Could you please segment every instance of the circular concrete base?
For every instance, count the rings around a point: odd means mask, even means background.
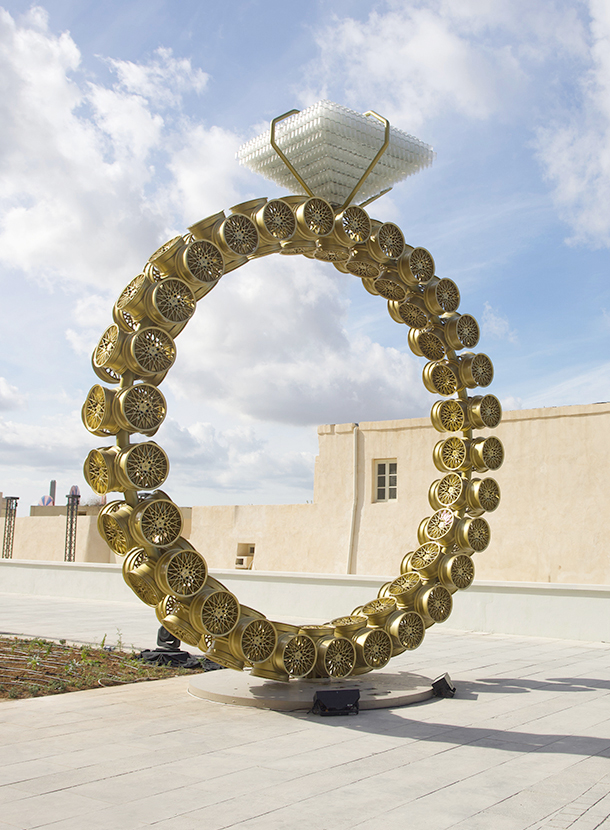
[[[224,703],[287,711],[311,709],[314,694],[317,690],[360,689],[360,709],[388,708],[407,705],[425,700],[432,697],[431,679],[422,676],[408,673],[380,671],[341,680],[327,678],[292,680],[286,683],[254,677],[247,673],[230,670],[218,670],[192,676],[189,685],[188,693],[203,699]]]

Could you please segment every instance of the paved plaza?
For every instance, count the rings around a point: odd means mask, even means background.
[[[457,632],[438,625],[429,631],[421,649],[392,660],[391,671],[403,670],[434,677],[448,671],[458,689],[455,699],[434,699],[411,707],[366,711],[348,718],[322,718],[302,713],[284,713],[212,703],[187,695],[189,677],[26,700],[0,702],[0,830],[35,828],[66,830],[153,828],[157,830],[296,830],[399,830],[517,830],[610,828],[610,645]],[[65,638],[76,641],[116,640],[117,616],[123,643],[150,647],[158,623],[148,608],[111,603],[10,596],[1,594],[0,629],[5,632]]]

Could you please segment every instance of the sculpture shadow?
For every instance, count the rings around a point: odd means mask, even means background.
[[[534,694],[540,692],[570,693],[580,695],[597,691],[610,691],[610,681],[592,678],[550,678],[541,681],[521,678],[483,678],[472,681],[456,681],[457,693],[454,699],[435,698],[403,707],[361,710],[359,717],[345,717],[323,718],[324,725],[330,728],[346,729],[354,732],[401,737],[408,741],[420,741],[437,743],[447,748],[469,745],[482,748],[493,748],[509,752],[567,754],[587,757],[598,755],[610,758],[610,738],[571,734],[567,732],[551,733],[489,727],[447,722],[441,716],[460,700],[475,700],[486,694]],[[291,712],[289,716],[301,719],[311,719],[316,716],[300,712]],[[569,704],[565,711],[566,724],[570,723]],[[606,696],[594,695],[595,700]],[[536,705],[539,701],[533,700],[531,705]]]

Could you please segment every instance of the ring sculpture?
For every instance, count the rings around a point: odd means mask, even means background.
[[[473,553],[483,551],[490,542],[490,528],[483,514],[495,510],[501,495],[495,479],[474,477],[499,468],[505,451],[498,437],[474,437],[473,430],[495,428],[501,420],[501,404],[490,394],[468,396],[468,391],[491,384],[494,369],[487,355],[470,351],[478,344],[479,328],[472,315],[458,313],[460,294],[453,280],[436,277],[433,258],[425,248],[407,246],[399,226],[370,219],[364,208],[353,205],[340,210],[319,197],[290,196],[279,199],[256,199],[204,219],[158,249],[120,295],[113,309],[113,320],[93,352],[92,365],[101,382],[89,391],[81,414],[86,428],[98,437],[116,437],[116,445],[91,450],[84,464],[85,479],[96,493],[122,492],[124,498],[107,503],[99,513],[98,530],[113,552],[124,557],[123,579],[143,602],[154,608],[161,625],[183,642],[200,648],[211,660],[235,670],[251,669],[253,675],[282,681],[308,676],[341,678],[382,668],[393,656],[421,645],[427,626],[447,620],[452,610],[452,593],[468,587],[474,579]],[[408,343],[414,353],[428,360],[423,371],[424,386],[441,397],[432,407],[431,422],[442,436],[433,450],[433,461],[442,476],[430,486],[429,499],[433,513],[418,526],[418,548],[402,557],[398,578],[382,586],[376,599],[326,624],[298,626],[269,620],[260,612],[244,605],[220,582],[209,575],[205,558],[182,536],[183,521],[180,509],[161,488],[169,472],[168,456],[155,441],[132,443],[131,435],[154,436],[166,416],[166,400],[158,388],[176,359],[175,339],[195,312],[196,304],[227,274],[252,259],[272,254],[297,255],[333,264],[340,272],[360,277],[367,292],[385,299],[393,321],[409,326]]]

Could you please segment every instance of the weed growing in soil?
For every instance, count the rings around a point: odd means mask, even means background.
[[[67,645],[64,639],[58,643],[39,638],[29,640],[16,638],[0,637],[0,699],[17,699],[168,678],[185,674],[192,674],[193,670],[163,666],[154,666],[137,659],[134,652],[128,653],[118,648],[111,651],[90,645],[79,646]]]

